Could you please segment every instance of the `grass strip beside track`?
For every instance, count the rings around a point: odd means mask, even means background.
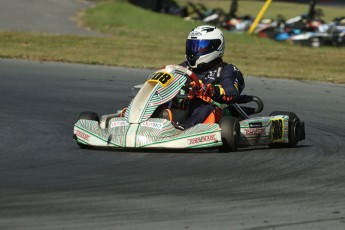
[[[0,58],[17,58],[35,60],[70,62],[92,64],[112,65],[143,68],[158,68],[167,64],[176,64],[184,61],[184,50],[186,37],[192,28],[202,23],[189,22],[177,17],[152,12],[134,6],[123,1],[113,1],[100,2],[93,8],[86,11],[82,19],[84,25],[108,35],[104,37],[89,37],[66,35],[57,35],[37,33],[13,32],[0,31]],[[239,67],[245,75],[334,82],[345,83],[344,69],[345,63],[344,59],[345,49],[337,47],[327,47],[315,48],[303,47],[287,43],[281,43],[252,36],[224,31],[226,42],[225,61],[233,63]]]

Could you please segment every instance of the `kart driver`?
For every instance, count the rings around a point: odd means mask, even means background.
[[[223,33],[217,27],[205,25],[193,29],[188,36],[186,42],[186,61],[180,64],[180,65],[190,69],[194,73],[196,74],[201,84],[201,88],[203,96],[209,96],[215,103],[211,103],[205,101],[196,97],[189,102],[188,111],[188,119],[182,124],[177,124],[175,128],[183,129],[187,129],[199,123],[201,123],[213,112],[215,104],[217,103],[224,104],[235,103],[238,97],[244,88],[245,85],[242,73],[235,65],[223,62],[222,58],[224,54],[225,44]]]

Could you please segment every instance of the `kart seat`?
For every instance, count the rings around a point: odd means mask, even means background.
[[[162,111],[162,115],[161,117],[168,120],[173,121],[177,123],[183,123],[186,119],[188,115],[188,111],[187,110],[175,109],[165,109]]]
[[[264,106],[262,101],[259,97],[248,95],[240,95],[240,96],[237,101],[237,103],[230,105],[229,108],[231,112],[232,113],[236,116],[242,117],[244,119],[250,118],[248,116],[259,113],[263,110]],[[242,106],[239,105],[242,104],[251,103],[249,102],[253,102],[257,105],[254,107]]]

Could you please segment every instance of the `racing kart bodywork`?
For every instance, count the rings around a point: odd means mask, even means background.
[[[187,83],[192,82],[199,84],[197,77],[189,70],[181,66],[175,65],[169,65],[150,75],[148,79],[142,86],[126,109],[118,110],[115,114],[103,115],[100,120],[96,113],[90,112],[82,112],[74,126],[74,138],[80,147],[134,148],[157,148],[180,149],[205,148],[218,148],[223,151],[236,151],[238,147],[261,145],[268,145],[272,146],[279,145],[292,147],[304,138],[304,125],[294,113],[286,112],[275,112],[266,117],[249,118],[249,115],[261,112],[263,105],[262,101],[257,97],[244,95],[240,99],[238,103],[247,103],[253,101],[257,104],[257,108],[245,107],[235,104],[218,106],[205,122],[184,130],[175,128],[175,124],[183,121],[186,117],[187,111],[177,105],[197,95],[180,94]]]

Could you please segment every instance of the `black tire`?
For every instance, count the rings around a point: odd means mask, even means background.
[[[270,144],[269,146],[274,148],[279,147],[295,147],[300,140],[304,139],[304,124],[300,122],[300,120],[296,114],[292,112],[278,111],[274,111],[269,114],[269,116],[281,115],[285,115],[289,116],[289,125],[288,130],[289,132],[288,137],[289,141],[288,143],[284,143]]]
[[[78,119],[78,120],[82,119],[86,120],[90,120],[99,122],[99,118],[97,114],[93,112],[85,111],[81,113],[80,112]]]
[[[222,152],[233,152],[237,151],[237,149],[240,143],[240,124],[238,119],[234,117],[230,116],[225,116],[220,119],[220,120],[219,124],[221,129],[221,136],[223,144],[220,148],[221,153]]]
[[[99,118],[97,114],[93,112],[85,111],[79,114],[78,120],[82,119],[85,120],[97,121],[99,124]],[[83,144],[77,141],[76,141],[78,145],[80,148],[85,149],[90,148],[90,146]],[[77,138],[75,135],[74,137],[75,141]]]

